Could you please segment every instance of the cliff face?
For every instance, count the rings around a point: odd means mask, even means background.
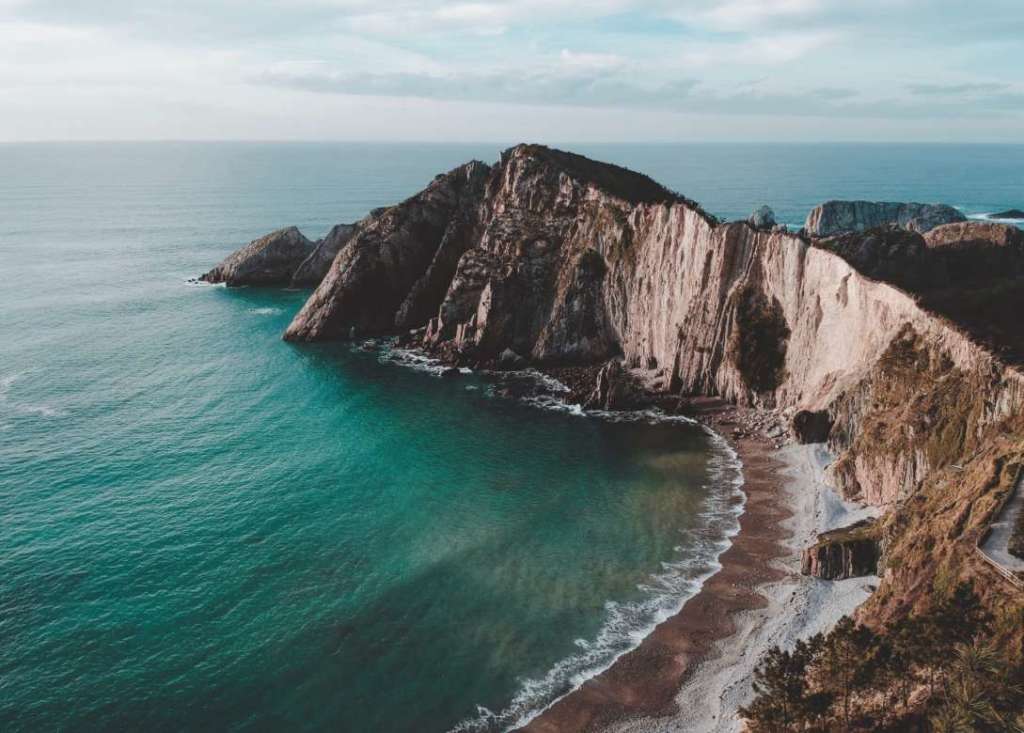
[[[778,229],[756,229],[745,222],[720,224],[693,203],[630,171],[533,145],[509,149],[492,169],[475,162],[439,177],[418,196],[367,217],[333,261],[330,270],[284,336],[296,340],[324,340],[363,334],[399,333],[451,361],[472,364],[525,359],[540,363],[598,363],[619,355],[637,377],[677,393],[717,395],[739,403],[774,408],[796,417],[795,429],[808,440],[827,438],[838,457],[831,469],[837,486],[845,495],[891,508],[880,525],[887,547],[883,583],[870,608],[878,618],[927,597],[938,577],[980,574],[971,547],[1006,487],[1005,474],[1024,454],[1024,376],[1005,361],[1018,352],[1022,265],[1021,237],[1013,230],[966,224],[932,227],[954,211],[855,206],[848,217],[827,205],[816,215],[814,231],[866,226],[884,218],[929,231],[926,237],[906,229],[884,228],[823,240],[806,239]],[[608,389],[595,402],[610,400]]]
[[[816,237],[828,237],[843,233],[858,232],[889,225],[897,225],[906,229],[923,233],[937,226],[953,222],[963,222],[967,218],[960,212],[951,206],[940,204],[852,201],[828,201],[812,210],[805,223],[806,233]]]
[[[320,285],[286,331],[285,338],[296,340],[320,340],[342,338],[357,334],[389,332],[408,323],[422,322],[436,309],[443,293],[440,289],[450,280],[454,261],[473,244],[472,232],[476,222],[472,212],[479,199],[489,168],[481,163],[471,163],[436,178],[422,193],[367,218],[338,254]]]

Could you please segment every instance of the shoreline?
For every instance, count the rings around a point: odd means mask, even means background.
[[[694,400],[687,411],[727,440],[742,463],[745,510],[739,518],[740,529],[719,559],[721,567],[682,608],[679,613],[657,626],[635,649],[621,656],[607,669],[551,705],[518,730],[528,733],[611,731],[618,733],[652,733],[664,731],[737,731],[741,725],[735,711],[748,700],[753,669],[764,651],[776,644],[786,644],[826,629],[869,597],[870,577],[832,583],[802,576],[799,571],[800,550],[819,533],[854,520],[870,512],[840,500],[825,484],[823,470],[829,456],[823,446],[791,445],[780,449],[766,436],[743,431],[734,435],[737,417],[757,413],[714,400]]]

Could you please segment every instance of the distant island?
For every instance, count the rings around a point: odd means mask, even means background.
[[[534,144],[505,151],[495,165],[473,161],[437,177],[415,196],[333,230],[315,242],[289,227],[256,240],[201,277],[207,283],[316,287],[283,336],[294,343],[389,336],[453,366],[487,369],[541,368],[570,387],[564,398],[602,411],[654,406],[698,416],[731,441],[745,464],[747,502],[740,533],[699,595],[629,654],[524,725],[526,730],[663,730],[666,715],[691,731],[742,717],[751,730],[908,730],[961,714],[949,681],[969,679],[987,706],[982,714],[1021,722],[1020,677],[1024,646],[1024,514],[1019,483],[1024,460],[1024,231],[997,222],[969,221],[950,205],[830,200],[810,212],[803,230],[790,232],[763,206],[746,221],[722,222],[691,200],[633,171]],[[839,496],[859,506],[838,512]],[[1024,218],[1014,209],[991,218]]]

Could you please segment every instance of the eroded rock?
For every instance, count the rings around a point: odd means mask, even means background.
[[[254,285],[261,286],[286,285],[290,283],[295,270],[314,250],[315,244],[304,236],[296,227],[289,227],[271,233],[253,241],[230,255],[215,267],[200,277],[202,281],[213,283],[224,283],[230,286]]]
[[[942,224],[965,221],[966,217],[959,210],[944,204],[934,204],[832,200],[819,205],[810,212],[805,223],[805,229],[811,237],[827,237],[892,225],[922,233]]]
[[[876,575],[881,554],[877,524],[874,520],[863,520],[849,526],[819,535],[817,543],[802,551],[801,566],[802,574],[826,580],[841,580],[849,578]]]

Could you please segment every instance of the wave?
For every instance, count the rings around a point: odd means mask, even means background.
[[[44,404],[13,404],[13,413],[35,415],[48,418],[55,418],[67,416],[67,411]],[[12,385],[21,378],[22,374],[14,374],[0,378],[0,403],[10,403],[9,395]],[[12,426],[7,422],[2,422],[0,426],[0,430],[9,430]]]
[[[713,449],[705,485],[708,497],[706,509],[699,515],[701,525],[685,532],[686,542],[675,548],[680,557],[662,563],[661,572],[651,575],[640,588],[646,595],[642,600],[628,603],[606,601],[604,623],[594,640],[577,639],[575,643],[580,651],[556,663],[543,677],[521,681],[520,688],[506,708],[496,712],[480,706],[477,715],[459,723],[450,733],[476,733],[484,731],[506,731],[522,727],[560,700],[612,666],[619,658],[633,650],[661,623],[679,613],[685,605],[721,567],[719,559],[739,530],[739,520],[744,504],[742,464],[724,438],[702,425],[711,440]],[[622,415],[623,420],[672,419],[676,416],[652,415],[646,410]],[[601,418],[605,416],[588,412],[584,414]]]
[[[226,288],[228,283],[223,282],[217,283],[213,283],[201,280],[195,277],[189,278],[184,281],[187,286],[203,287]]]
[[[283,309],[274,307],[260,307],[256,308],[250,308],[248,312],[257,315],[277,315],[283,313]]]
[[[997,218],[993,216],[994,212],[969,214],[966,217],[971,220],[975,220],[1014,225],[1019,225],[1024,222],[1024,219],[1018,218]]]
[[[523,680],[509,705],[497,712],[479,705],[478,714],[459,723],[450,733],[506,731],[522,727],[558,701],[610,667],[622,656],[635,649],[659,624],[679,613],[687,601],[696,595],[707,580],[722,568],[719,558],[739,530],[739,518],[745,508],[742,463],[725,438],[692,417],[668,414],[656,408],[621,411],[587,410],[564,399],[571,389],[550,375],[531,368],[509,372],[483,371],[480,375],[501,381],[486,388],[487,396],[505,396],[535,407],[567,413],[573,416],[619,422],[670,423],[698,425],[708,436],[712,449],[705,486],[707,501],[698,526],[685,532],[686,541],[674,548],[679,557],[662,563],[661,572],[652,574],[640,588],[646,596],[638,601],[626,603],[606,601],[604,623],[594,640],[576,639],[580,651],[556,663],[543,677]],[[379,349],[378,359],[385,363],[392,363],[439,376],[451,367],[415,348],[397,348],[392,340],[368,340],[353,349]],[[461,373],[472,373],[471,369],[461,368]],[[511,382],[519,391],[507,389]]]

